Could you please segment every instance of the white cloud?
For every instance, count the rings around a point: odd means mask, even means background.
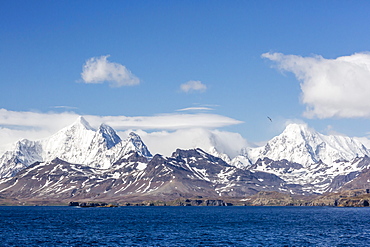
[[[0,126],[8,128],[13,129],[25,130],[32,129],[36,131],[41,129],[53,131],[64,127],[72,123],[76,120],[78,116],[76,113],[70,112],[56,113],[52,112],[48,113],[33,112],[27,111],[11,111],[4,109],[0,109]]]
[[[111,126],[116,129],[126,129],[131,128],[147,130],[173,130],[191,128],[218,128],[226,126],[238,124],[242,123],[241,121],[230,118],[225,116],[214,114],[209,114],[203,113],[201,114],[167,114],[152,116],[140,116],[136,117],[116,116],[104,116],[100,117],[94,116],[86,116],[86,118],[94,124],[103,122]]]
[[[108,54],[107,56],[93,57],[87,60],[83,67],[83,71],[82,71],[81,75],[83,82],[88,83],[99,83],[108,82],[112,87],[116,87],[136,85],[140,83],[140,80],[134,75],[124,66],[120,64],[110,62],[106,59],[110,56]]]
[[[357,53],[350,56],[344,56],[333,59],[326,59],[320,56],[304,57],[293,55],[286,55],[279,53],[266,53],[261,56],[267,58],[277,63],[279,69],[294,73],[297,79],[301,82],[300,86],[302,91],[301,99],[302,103],[307,105],[306,111],[303,115],[309,118],[317,117],[318,118],[327,118],[336,117],[343,118],[370,117],[370,53]]]
[[[213,114],[164,114],[166,115],[129,117],[125,116],[106,116],[84,115],[84,116],[91,126],[96,128],[102,123],[106,123],[118,131],[125,131],[129,129],[141,130],[143,133],[145,130],[158,131],[154,133],[169,133],[168,131],[181,133],[185,133],[187,129],[205,129],[202,131],[210,131],[208,129],[214,129],[226,126],[243,123],[242,122],[225,116]],[[4,150],[3,146],[9,143],[13,143],[21,139],[26,139],[35,140],[47,137],[55,133],[59,130],[71,124],[77,119],[79,115],[73,112],[55,113],[19,112],[0,109],[0,150]],[[166,149],[167,142],[156,141],[159,149]]]
[[[206,91],[207,87],[207,86],[200,81],[194,81],[192,80],[180,85],[181,92],[182,91],[187,93],[188,92],[197,91],[202,92]]]
[[[60,109],[70,110],[79,109],[77,107],[69,106],[54,106],[49,108]]]
[[[214,109],[207,107],[187,107],[189,108],[185,108],[176,110],[177,111],[207,111],[214,110]]]
[[[153,154],[158,153],[169,157],[177,148],[184,149],[200,148],[207,152],[211,147],[215,147],[220,153],[224,153],[228,155],[232,158],[239,154],[240,150],[248,145],[247,142],[240,134],[231,132],[216,130],[212,130],[201,128],[192,128],[188,129],[182,129],[171,132],[167,131],[158,131],[149,133],[142,130],[135,130],[135,132],[139,134],[145,143]],[[121,132],[118,133],[124,140],[132,130]]]

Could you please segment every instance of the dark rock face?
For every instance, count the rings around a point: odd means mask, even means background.
[[[339,189],[345,184],[351,181],[356,178],[359,174],[361,172],[352,172],[346,175],[340,175],[335,177],[332,181],[330,185],[328,190],[332,191],[336,191]]]
[[[103,124],[101,124],[99,128],[98,133],[104,138],[107,148],[110,149],[120,142],[121,140],[120,138],[114,130],[114,129],[107,125]]]
[[[206,206],[227,206],[227,204],[222,200],[207,200],[206,202]]]
[[[80,205],[78,206],[83,207],[105,207],[109,204],[105,203],[101,203],[87,202],[83,202],[78,204]]]
[[[358,163],[357,167],[362,168],[368,167],[368,166],[370,163],[370,158],[367,156],[363,156],[365,157],[359,158],[356,159],[360,159],[362,160]]]
[[[355,175],[352,179],[348,179],[348,182],[341,187],[340,190],[340,191],[349,190],[355,190],[359,189],[363,190],[370,189],[370,169],[365,169]]]
[[[327,190],[330,192],[352,190],[365,189],[369,189],[370,187],[370,169],[365,167],[369,167],[370,163],[370,158],[367,156],[363,157],[359,157],[355,159],[352,163],[354,166],[357,162],[357,167],[360,168],[364,168],[360,171],[352,172],[345,175],[339,175],[334,178],[331,183]]]
[[[118,207],[118,204],[110,204],[103,202],[76,202],[72,201],[67,205],[69,206],[86,207]]]
[[[79,202],[75,202],[71,201],[69,204],[69,206],[79,206]]]

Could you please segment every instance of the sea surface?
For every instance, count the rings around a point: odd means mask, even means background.
[[[103,208],[49,207],[34,206],[30,207],[23,206],[11,207],[2,206],[0,210],[0,246],[370,246],[370,208],[305,207],[133,207]]]

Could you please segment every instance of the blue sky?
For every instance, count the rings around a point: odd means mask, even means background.
[[[366,136],[370,130],[369,114],[365,111],[353,116],[340,112],[341,104],[314,98],[320,87],[308,78],[322,78],[329,71],[314,72],[309,69],[312,64],[303,62],[298,69],[296,59],[322,58],[313,62],[315,68],[322,68],[322,64],[346,56],[351,60],[355,53],[366,54],[359,59],[366,65],[368,60],[366,55],[370,48],[370,34],[368,30],[370,5],[368,1],[16,1],[2,1],[0,12],[0,53],[2,58],[0,62],[1,85],[0,109],[3,109],[0,124],[9,137],[11,130],[30,127],[21,122],[12,121],[10,116],[34,113],[45,117],[45,121],[50,121],[48,116],[54,114],[84,115],[90,121],[95,116],[119,116],[156,118],[164,114],[173,121],[189,121],[178,118],[179,114],[186,114],[189,119],[195,115],[200,117],[193,121],[226,122],[207,126],[194,122],[189,128],[198,127],[238,133],[249,142],[265,141],[280,133],[287,121],[303,121],[320,132],[337,132],[352,136]],[[126,85],[122,77],[106,77],[107,71],[103,72],[103,79],[95,81],[96,71],[90,71],[93,83],[85,81],[82,75],[88,61],[100,61],[104,58],[109,66],[130,71],[137,80],[135,85]],[[202,86],[185,92],[180,87],[191,81]],[[178,128],[158,127],[147,127],[145,131],[174,131]],[[356,90],[348,96],[359,102],[370,93],[364,85],[362,98],[356,99]],[[337,97],[339,102],[343,102],[338,95],[331,95],[334,83],[327,86],[327,97]],[[307,106],[316,108],[311,115],[305,114]],[[329,66],[331,71],[337,71],[339,62]],[[354,107],[348,111],[361,107],[352,102],[346,102]],[[367,83],[366,72],[364,77],[359,88]],[[43,128],[36,123],[31,126],[33,130]],[[307,85],[307,91],[302,91],[299,83]],[[327,104],[334,107],[330,115]],[[115,125],[122,131],[126,128]],[[282,54],[278,59],[274,54]],[[290,59],[287,55],[297,56]]]

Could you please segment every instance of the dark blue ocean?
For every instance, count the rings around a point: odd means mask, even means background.
[[[107,208],[42,207],[0,207],[0,246],[370,246],[370,208],[301,207],[131,207]]]

